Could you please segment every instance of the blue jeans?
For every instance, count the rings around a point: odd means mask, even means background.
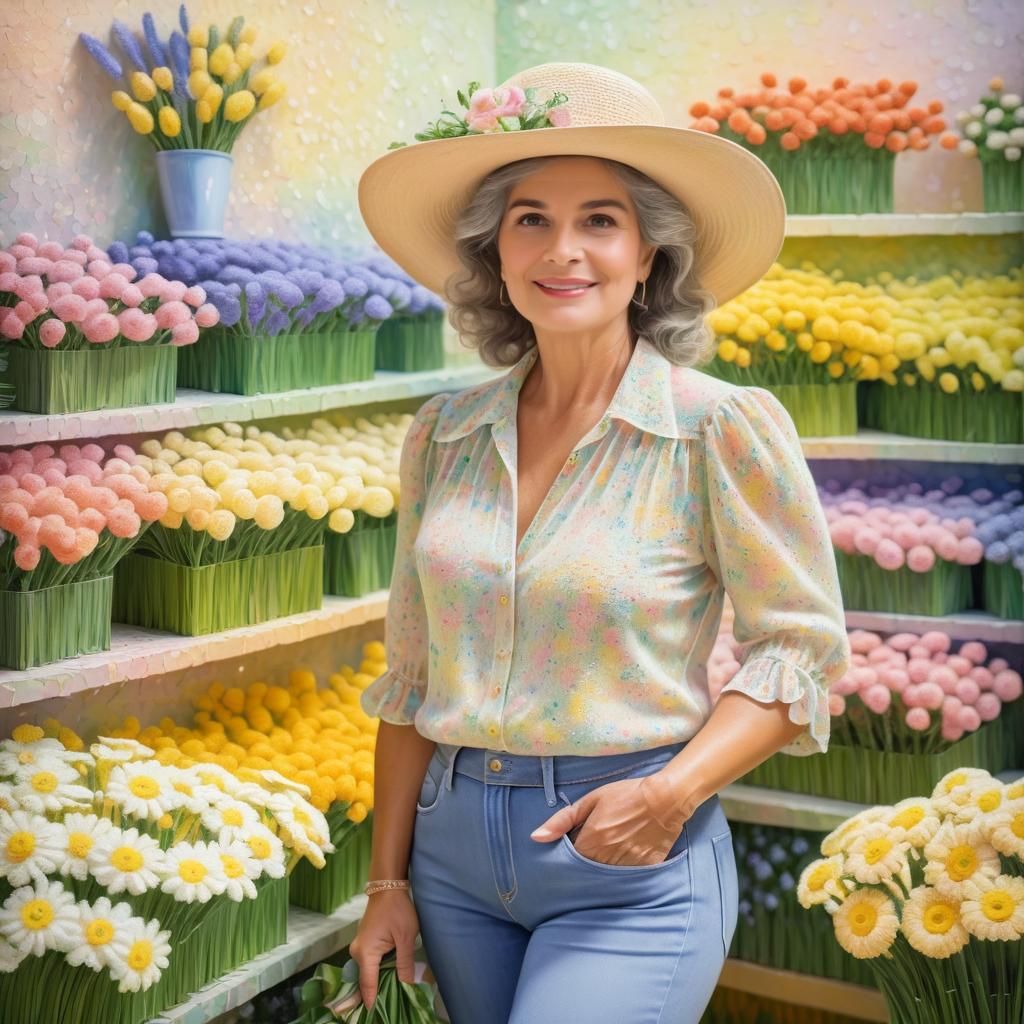
[[[737,877],[730,831],[717,797],[704,802],[684,826],[664,861],[653,865],[609,865],[579,854],[568,836],[541,844],[529,834],[560,808],[609,782],[654,774],[684,746],[683,742],[646,750],[605,756],[533,756],[438,744],[424,778],[417,806],[409,873],[424,949],[452,1024],[697,1024],[712,994],[734,932],[737,914]]]

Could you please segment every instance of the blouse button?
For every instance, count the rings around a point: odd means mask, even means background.
[[[508,651],[505,649],[501,649],[497,652],[499,659],[504,659],[508,657]]]
[[[508,595],[501,595],[499,598],[499,602],[503,605],[507,605],[509,600]]]
[[[487,729],[488,734],[492,736],[497,735],[498,731],[497,727],[494,725],[490,725]]]
[[[500,696],[501,692],[501,690],[500,685],[499,687],[495,687],[492,691],[492,695],[496,697]]]

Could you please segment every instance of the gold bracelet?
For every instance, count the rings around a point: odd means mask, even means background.
[[[364,888],[364,893],[369,896],[377,892],[385,891],[393,889],[402,890],[408,890],[411,882],[407,879],[382,879],[378,880],[369,881]]]

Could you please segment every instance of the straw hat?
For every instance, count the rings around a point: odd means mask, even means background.
[[[535,88],[541,101],[560,91],[568,96],[569,126],[467,135],[421,142],[391,151],[374,161],[362,174],[357,191],[361,213],[373,238],[409,275],[440,294],[448,277],[461,268],[454,246],[454,224],[484,178],[502,165],[525,158],[576,155],[614,159],[642,171],[686,206],[697,228],[696,270],[702,284],[722,304],[757,282],[777,259],[785,233],[785,205],[781,188],[767,166],[751,152],[724,138],[695,130],[668,126],[656,99],[638,82],[612,69],[585,63],[547,63],[527,69],[509,78],[501,87]]]

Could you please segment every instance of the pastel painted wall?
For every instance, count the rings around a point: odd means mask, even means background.
[[[224,230],[233,237],[271,237],[335,246],[369,241],[357,211],[356,187],[360,172],[394,140],[408,141],[469,79],[493,80],[495,8],[490,0],[212,0],[188,0],[192,23],[215,23],[225,29],[237,13],[259,29],[254,48],[260,59],[275,39],[286,40],[289,52],[278,70],[290,93],[247,125],[234,149],[233,188]],[[146,228],[162,234],[164,226],[151,143],[135,133],[109,100],[114,81],[102,72],[77,39],[84,30],[112,47],[111,22],[116,18],[140,33],[143,12],[152,12],[163,41],[177,25],[178,0],[2,0],[0,16],[0,238],[25,230],[66,239],[83,230],[102,244]]]
[[[669,125],[689,125],[688,107],[698,99],[713,101],[719,87],[731,86],[740,91],[756,87],[762,71],[774,71],[781,82],[798,75],[814,86],[826,85],[839,75],[858,81],[915,79],[921,87],[915,99],[942,99],[953,113],[976,102],[993,74],[1002,74],[1010,92],[1024,87],[1024,20],[1020,0],[687,0],[665,3],[654,0],[498,0],[497,71],[500,81],[522,67],[553,60],[580,60],[613,67],[643,82],[661,103]],[[941,212],[983,209],[979,163],[940,150],[933,144],[931,151],[901,154],[896,161],[896,211]]]
[[[192,20],[226,25],[237,12],[259,27],[258,54],[275,38],[286,38],[290,50],[281,70],[291,94],[248,126],[235,149],[234,185],[225,228],[231,236],[274,236],[341,247],[368,241],[355,204],[360,171],[395,139],[409,140],[470,79],[496,83],[518,68],[549,60],[585,60],[613,66],[643,81],[661,101],[670,124],[686,125],[691,102],[712,97],[721,85],[752,86],[762,69],[824,83],[835,76],[917,78],[922,98],[942,98],[954,111],[975,101],[992,73],[1000,73],[1018,92],[1024,83],[1024,25],[1017,0],[839,0],[835,2],[738,0],[210,0],[189,3]],[[146,9],[153,13],[164,38],[176,20],[177,3],[161,0],[3,0],[0,14],[0,238],[25,230],[63,239],[84,230],[103,243],[141,229],[164,230],[151,148],[108,103],[111,84],[76,40],[82,30],[108,41],[112,17],[137,28]],[[897,163],[897,209],[938,211],[982,208],[978,164],[935,149],[901,156]]]

